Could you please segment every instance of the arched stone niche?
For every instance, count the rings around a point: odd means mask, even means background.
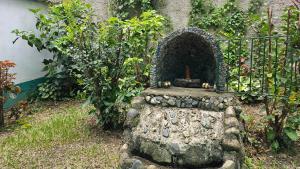
[[[192,79],[200,79],[202,83],[209,83],[212,85],[216,85],[216,90],[220,92],[225,90],[225,82],[226,72],[224,68],[224,63],[223,56],[217,43],[212,36],[208,33],[198,28],[186,28],[175,31],[161,41],[158,46],[156,55],[153,60],[153,66],[151,72],[151,82],[150,80],[151,87],[155,88],[158,87],[158,81],[171,81],[172,84],[176,78],[184,78],[186,64],[190,69]]]

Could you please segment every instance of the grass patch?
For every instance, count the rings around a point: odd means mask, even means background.
[[[50,145],[54,143],[63,143],[81,138],[87,136],[88,130],[84,127],[80,127],[81,123],[80,123],[86,116],[86,112],[73,108],[68,109],[69,114],[61,114],[61,113],[53,115],[50,120],[41,123],[37,122],[36,124],[25,124],[23,128],[15,132],[12,136],[8,136],[8,137],[0,141],[1,149],[3,152],[7,149],[17,149],[26,148],[41,147],[39,146],[45,147]]]
[[[118,151],[120,142],[120,138],[111,138],[112,140],[116,139],[116,141],[106,141],[90,130],[88,122],[91,118],[88,114],[89,108],[82,109],[80,103],[72,103],[70,106],[69,102],[66,106],[65,104],[49,108],[43,109],[43,112],[36,113],[31,117],[29,121],[23,123],[22,127],[16,128],[12,133],[0,137],[0,168],[64,168],[68,167],[75,168],[116,168],[118,160]],[[113,136],[105,135],[105,137],[111,137]]]

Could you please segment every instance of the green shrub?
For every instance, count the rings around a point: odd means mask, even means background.
[[[77,0],[71,0],[51,7],[46,15],[37,10],[31,10],[35,15],[37,19],[36,29],[41,32],[38,36],[29,32],[14,30],[17,35],[23,39],[27,40],[30,46],[35,46],[39,51],[45,49],[53,53],[53,58],[49,60],[44,60],[47,81],[39,86],[39,97],[43,99],[51,99],[56,100],[68,96],[74,96],[79,90],[82,91],[77,97],[89,96],[89,100],[96,108],[95,114],[98,116],[98,120],[100,124],[107,128],[116,128],[121,126],[123,121],[122,113],[125,112],[126,108],[132,97],[139,93],[149,80],[150,63],[154,54],[156,47],[158,38],[163,31],[165,19],[153,11],[143,12],[140,17],[133,17],[132,19],[123,21],[117,18],[111,18],[104,22],[97,23],[93,18],[93,12],[90,5]],[[148,4],[149,2],[142,2]]]
[[[36,26],[36,30],[40,33],[38,34],[33,32],[16,30],[12,31],[20,38],[26,40],[31,47],[35,46],[38,51],[47,50],[53,54],[52,59],[45,59],[43,62],[45,66],[43,70],[47,72],[46,76],[47,80],[38,87],[38,98],[43,99],[59,100],[65,97],[74,96],[82,87],[79,82],[82,75],[82,69],[76,65],[75,61],[70,52],[71,49],[74,45],[74,35],[82,31],[82,30],[86,25],[92,21],[93,13],[91,6],[78,0],[73,0],[67,2],[49,7],[47,14],[39,9],[33,9],[29,10],[35,15],[37,21]]]
[[[84,72],[84,80],[85,89],[91,92],[89,100],[96,108],[93,114],[97,115],[99,123],[106,128],[117,128],[123,125],[124,113],[132,97],[138,94],[142,89],[144,85],[148,80],[151,57],[154,53],[157,40],[163,29],[163,24],[164,18],[153,11],[149,11],[143,13],[139,18],[135,17],[129,20],[123,21],[117,18],[111,18],[105,22],[98,25],[91,24],[90,27],[76,37],[78,44],[74,51],[74,55],[82,67]]]
[[[300,32],[299,16],[300,12],[296,7],[288,7],[284,12],[282,19],[282,26],[278,28],[274,27],[272,19],[272,10],[269,10],[266,17],[262,17],[257,24],[257,33],[261,38],[263,42],[257,44],[253,51],[260,51],[265,53],[265,57],[257,57],[254,65],[254,70],[252,74],[260,79],[260,84],[257,89],[264,105],[266,114],[264,118],[264,124],[265,130],[264,132],[266,140],[273,150],[277,151],[290,146],[299,139],[300,113],[300,93],[299,86],[300,74],[299,70],[300,52],[298,45],[300,42],[299,40]],[[264,71],[260,70],[264,67]],[[286,36],[279,36],[282,34]]]

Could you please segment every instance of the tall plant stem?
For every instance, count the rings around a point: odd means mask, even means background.
[[[268,61],[267,72],[269,75],[272,71],[271,72],[272,66],[272,54],[271,56],[272,50],[272,41],[271,37],[272,33],[272,11],[269,7],[268,9],[268,37],[269,35],[268,40]],[[270,78],[267,76],[265,83],[266,86],[265,87],[266,94],[265,98],[265,102],[267,115],[270,115],[272,113],[270,108],[269,105],[269,98],[268,98],[270,82]]]

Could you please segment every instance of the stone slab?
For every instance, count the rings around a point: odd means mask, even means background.
[[[140,111],[140,121],[137,127],[132,130],[132,146],[135,152],[144,156],[151,157],[153,161],[162,164],[171,165],[175,163],[180,166],[190,166],[194,167],[209,166],[221,163],[223,159],[223,150],[221,144],[224,134],[224,112],[207,111],[194,108],[188,108],[184,109],[178,108],[164,108],[147,105]]]
[[[181,96],[179,97],[185,96],[189,96],[197,98],[198,97],[233,97],[233,95],[229,93],[221,93],[211,92],[213,91],[209,89],[193,88],[189,88],[175,87],[171,87],[166,89],[164,88],[149,88],[144,91],[143,91],[142,95],[146,96],[147,95],[160,95],[177,96]]]

